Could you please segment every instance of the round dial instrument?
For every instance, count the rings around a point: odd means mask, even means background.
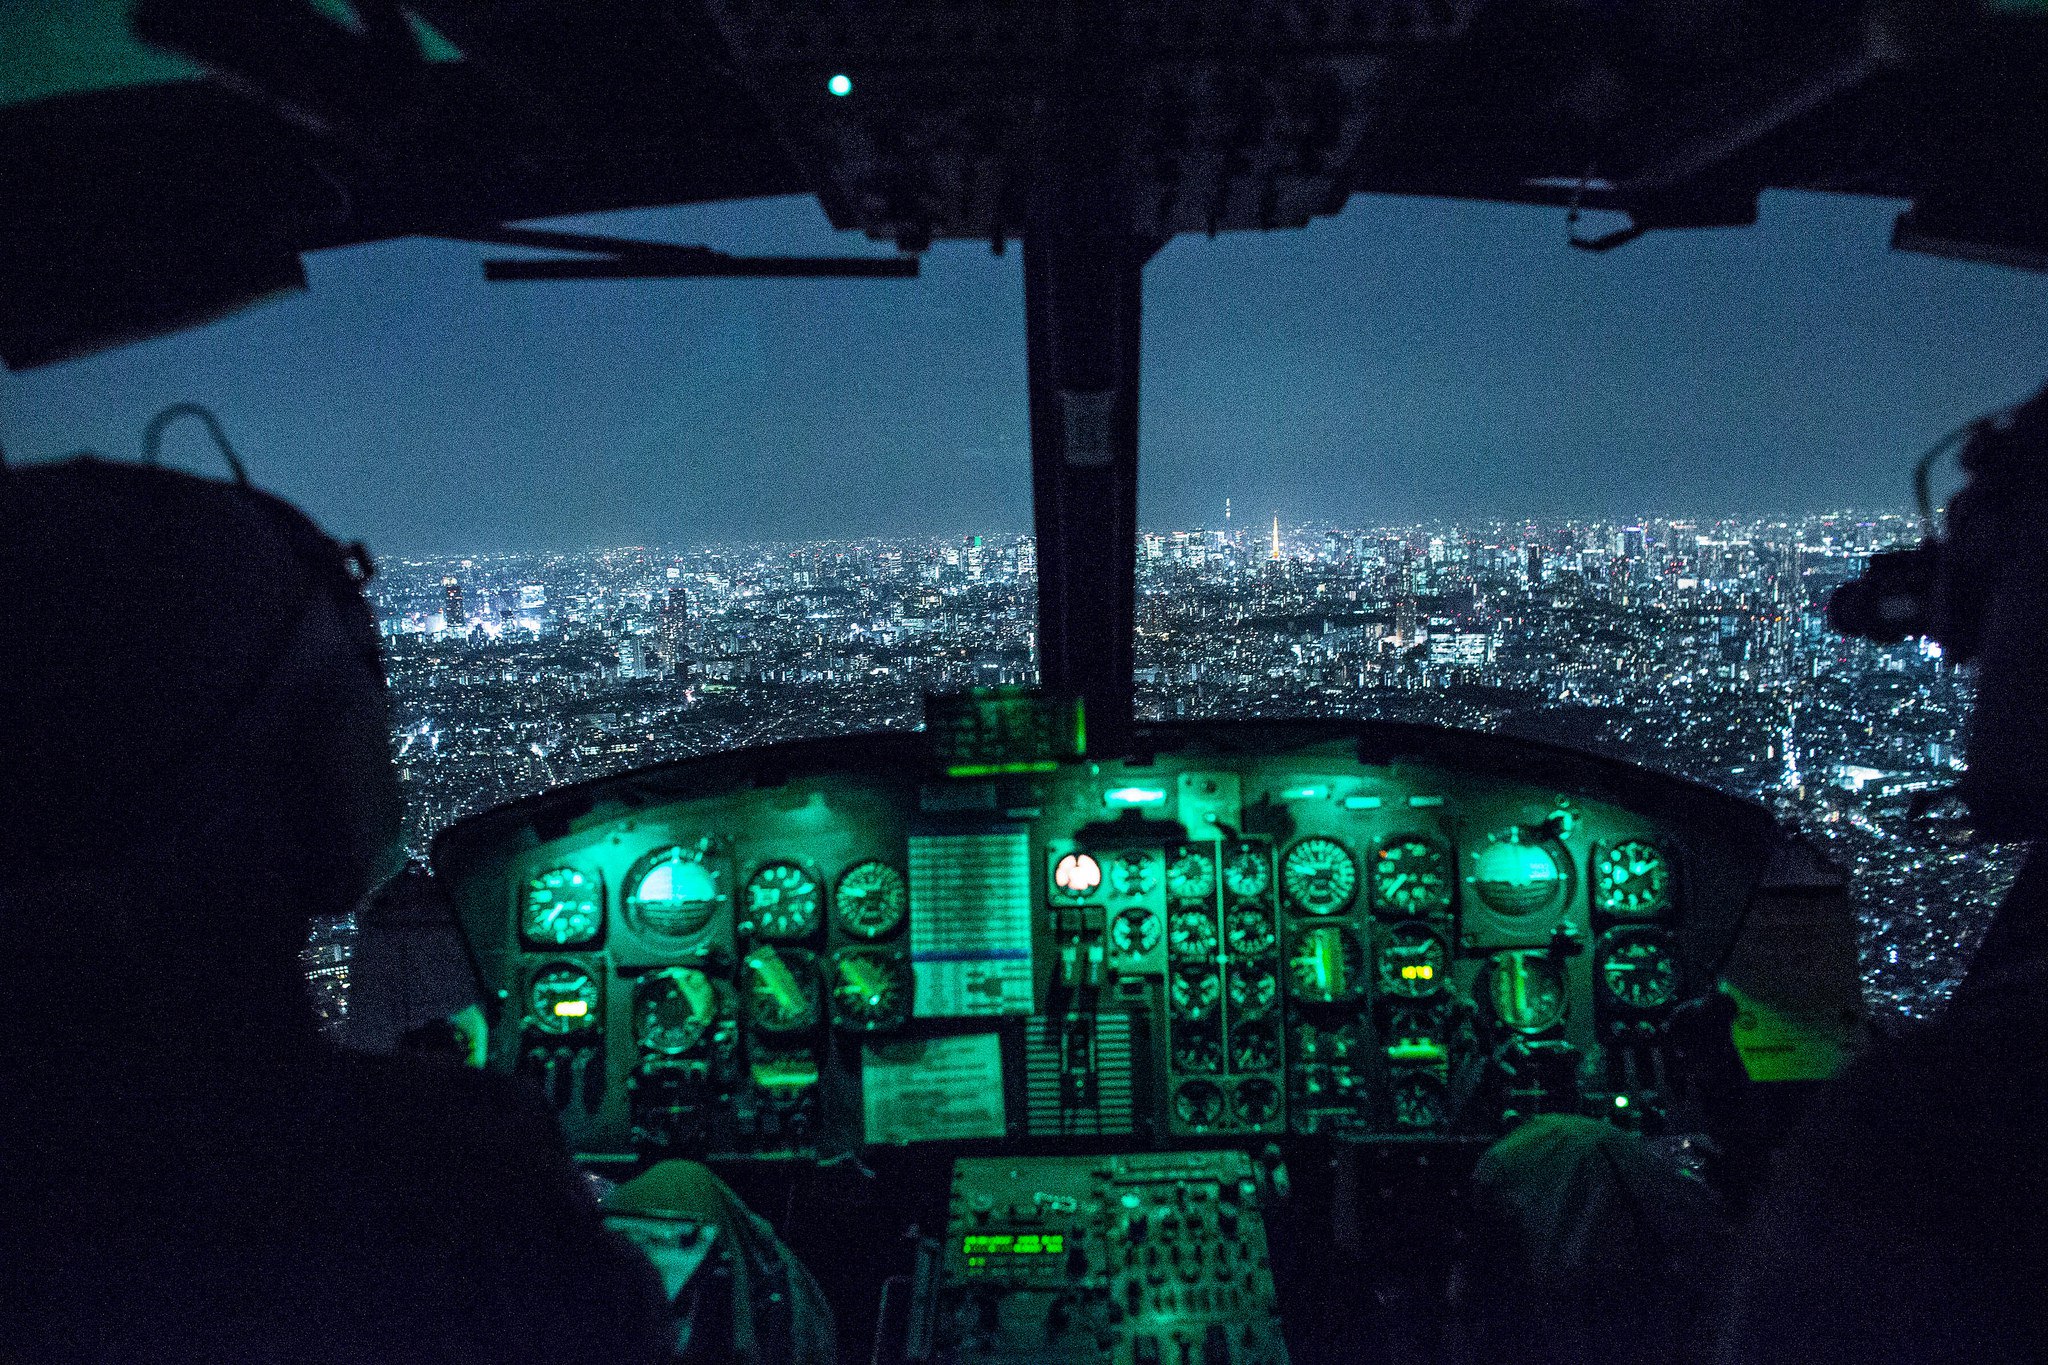
[[[817,881],[804,868],[793,862],[781,861],[764,864],[750,878],[746,888],[747,912],[758,938],[774,941],[795,941],[810,937],[822,922],[822,891]]]
[[[561,947],[589,944],[597,938],[603,926],[604,896],[602,880],[575,869],[563,867],[542,871],[528,880],[524,893],[519,931],[528,944]]]
[[[1241,899],[1255,899],[1264,895],[1270,887],[1272,879],[1270,856],[1264,848],[1254,845],[1242,845],[1229,855],[1224,866],[1224,885],[1232,896]]]
[[[1650,914],[1667,904],[1670,888],[1670,868],[1662,852],[1653,844],[1643,840],[1628,840],[1599,851],[1594,858],[1591,871],[1593,900],[1596,908],[1613,915]]]
[[[1495,955],[1486,972],[1486,993],[1496,1018],[1509,1029],[1526,1034],[1540,1033],[1561,1023],[1567,1008],[1566,987],[1562,969],[1550,953],[1539,950],[1501,952]]]
[[[1175,912],[1170,916],[1167,929],[1169,952],[1175,959],[1205,959],[1215,955],[1218,939],[1216,922],[1212,912],[1205,910],[1183,910]]]
[[[1223,1118],[1226,1101],[1221,1090],[1213,1083],[1200,1080],[1184,1082],[1175,1092],[1174,1101],[1175,1114],[1184,1125],[1200,1128],[1211,1126]]]
[[[701,934],[728,900],[724,872],[709,860],[707,845],[691,847],[672,846],[652,852],[637,863],[629,879],[625,907],[626,918],[640,932],[671,939],[689,939]]]
[[[1404,835],[1388,840],[1379,847],[1373,858],[1372,883],[1374,902],[1379,908],[1396,914],[1415,915],[1439,914],[1449,909],[1452,898],[1452,875],[1449,854],[1442,845],[1422,835]]]
[[[1280,1108],[1280,1094],[1273,1082],[1262,1078],[1251,1078],[1239,1082],[1231,1094],[1231,1107],[1238,1120],[1248,1126],[1262,1126],[1276,1118]]]
[[[1262,957],[1271,952],[1277,943],[1269,912],[1256,907],[1241,907],[1231,911],[1226,918],[1226,940],[1233,955],[1249,958]]]
[[[1210,1028],[1176,1029],[1172,1046],[1172,1061],[1175,1069],[1184,1072],[1212,1073],[1222,1070],[1222,1050],[1217,1034]]]
[[[1132,898],[1148,895],[1159,885],[1160,873],[1157,855],[1142,851],[1131,851],[1119,855],[1109,864],[1108,879],[1112,891],[1117,897]]]
[[[1222,995],[1222,981],[1215,971],[1199,967],[1181,969],[1170,976],[1168,986],[1169,1008],[1176,1019],[1192,1022],[1207,1018],[1214,1012]]]
[[[1472,880],[1475,891],[1487,906],[1503,916],[1522,917],[1558,907],[1564,899],[1569,885],[1560,851],[1537,835],[1517,826],[1490,836],[1486,844],[1474,854]]]
[[[1274,974],[1261,965],[1232,966],[1226,991],[1234,1018],[1254,1019],[1262,1016],[1272,1008],[1279,995],[1279,983]]]
[[[1429,1071],[1410,1070],[1395,1079],[1390,1088],[1390,1101],[1395,1124],[1402,1129],[1415,1130],[1441,1127],[1448,1118],[1448,1095],[1443,1081]]]
[[[1119,912],[1111,923],[1109,933],[1112,949],[1121,956],[1138,956],[1151,952],[1160,940],[1164,932],[1161,917],[1151,909],[1131,908]]]
[[[1672,1005],[1679,995],[1680,975],[1675,942],[1669,932],[1649,927],[1623,927],[1606,930],[1596,942],[1597,977],[1606,995],[1616,1003],[1630,1009],[1648,1010]]]
[[[885,1032],[901,1027],[912,1016],[913,980],[908,961],[888,948],[843,948],[833,955],[830,966],[830,1005],[833,1025],[842,1029],[857,1032]]]
[[[1440,932],[1421,922],[1403,921],[1388,927],[1381,941],[1377,978],[1382,993],[1395,998],[1420,999],[1440,992],[1448,982],[1451,962],[1451,951],[1448,941]]]
[[[848,933],[860,938],[873,939],[888,935],[902,923],[908,908],[907,886],[903,876],[894,866],[880,860],[870,860],[855,865],[843,874],[837,886],[833,910],[837,920]]]
[[[1186,901],[1201,901],[1209,899],[1213,894],[1216,883],[1215,864],[1209,854],[1197,849],[1185,849],[1177,855],[1168,868],[1166,875],[1167,890],[1174,899]]]
[[[778,1034],[800,1032],[815,1026],[820,1018],[820,988],[816,956],[805,949],[764,944],[754,948],[742,958],[741,993],[748,1020],[755,1031]]]
[[[683,1054],[702,1043],[715,1027],[720,1013],[717,986],[702,970],[686,967],[672,967],[647,974],[635,990],[634,1025],[637,1042],[646,1050],[668,1056]]]
[[[1296,999],[1314,1003],[1332,1003],[1353,998],[1363,986],[1366,969],[1365,955],[1357,935],[1348,926],[1323,923],[1305,929],[1297,936],[1288,964],[1288,991]]]
[[[1057,893],[1068,899],[1079,900],[1088,898],[1099,889],[1103,881],[1103,872],[1097,859],[1090,854],[1075,852],[1064,855],[1059,859],[1054,869],[1052,880]]]
[[[1300,910],[1311,915],[1327,915],[1341,912],[1351,904],[1358,884],[1358,865],[1351,852],[1337,840],[1321,836],[1313,836],[1296,841],[1284,857],[1281,870],[1282,887],[1289,901]]]
[[[1279,1040],[1268,1024],[1258,1024],[1232,1030],[1231,1043],[1231,1062],[1233,1070],[1241,1072],[1270,1071],[1279,1065]]]
[[[542,968],[534,977],[529,987],[528,1008],[534,1026],[548,1033],[567,1034],[594,1027],[600,1022],[601,997],[599,984],[587,970],[572,963],[555,963]]]

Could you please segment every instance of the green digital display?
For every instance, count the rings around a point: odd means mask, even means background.
[[[1062,1257],[1066,1254],[1065,1235],[1061,1233],[978,1233],[962,1237],[961,1252],[968,1270],[980,1270],[1010,1266],[1022,1261],[1027,1265],[1039,1263],[1040,1258]]]

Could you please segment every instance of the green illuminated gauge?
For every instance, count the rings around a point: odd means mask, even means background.
[[[1142,851],[1134,851],[1120,854],[1110,862],[1108,877],[1112,892],[1118,897],[1133,898],[1149,895],[1159,883],[1160,875],[1158,860],[1154,854]]]
[[[1258,1127],[1273,1121],[1279,1113],[1281,1100],[1279,1090],[1271,1081],[1261,1078],[1250,1078],[1238,1083],[1231,1095],[1231,1108],[1236,1118],[1246,1126]]]
[[[1151,909],[1133,908],[1121,912],[1110,922],[1109,935],[1112,948],[1120,956],[1139,956],[1150,952],[1158,945],[1163,933],[1161,917]]]
[[[603,926],[604,897],[602,880],[572,868],[558,868],[538,873],[526,882],[520,931],[527,944],[563,947],[589,944],[597,938]]]
[[[1244,1072],[1269,1071],[1278,1068],[1280,1053],[1279,1039],[1269,1025],[1261,1024],[1232,1030],[1231,1043],[1231,1063],[1233,1071]]]
[[[1452,898],[1452,876],[1449,855],[1441,845],[1419,834],[1394,837],[1381,845],[1373,857],[1372,890],[1377,907],[1397,914],[1416,915],[1437,914],[1449,910]]]
[[[1216,883],[1214,860],[1206,853],[1195,849],[1185,849],[1177,856],[1168,868],[1166,875],[1167,890],[1174,899],[1184,901],[1207,901],[1213,894]]]
[[[568,1034],[595,1027],[601,1022],[601,996],[599,984],[586,969],[569,963],[555,963],[542,968],[534,977],[529,989],[528,1008],[534,1026],[546,1033]]]
[[[629,878],[625,909],[627,920],[640,932],[670,939],[691,939],[702,933],[728,901],[723,871],[710,861],[709,842],[692,847],[673,846],[652,852],[638,862]]]
[[[1594,858],[1591,870],[1593,900],[1597,909],[1616,915],[1649,914],[1663,907],[1668,901],[1670,886],[1670,867],[1659,849],[1648,841],[1630,840],[1599,851]]]
[[[1351,852],[1336,840],[1315,835],[1296,842],[1285,855],[1281,869],[1282,887],[1289,901],[1303,912],[1314,915],[1338,914],[1350,905],[1358,884],[1358,866]]]
[[[1441,1128],[1448,1119],[1448,1092],[1443,1080],[1431,1072],[1413,1069],[1406,1069],[1397,1073],[1390,1087],[1390,1098],[1393,1119],[1397,1127],[1409,1130]]]
[[[1222,1050],[1217,1036],[1213,1029],[1176,1030],[1172,1047],[1172,1060],[1175,1069],[1182,1072],[1213,1073],[1222,1070]]]
[[[667,1056],[681,1055],[700,1045],[715,1028],[721,1013],[718,986],[702,970],[686,967],[672,967],[647,974],[635,989],[634,1026],[637,1041],[644,1050]]]
[[[902,923],[908,908],[907,888],[903,875],[894,866],[879,860],[869,860],[856,865],[843,874],[836,889],[834,913],[839,923],[848,933],[860,938],[875,939],[888,935]]]
[[[1436,994],[1448,984],[1452,951],[1444,935],[1424,923],[1404,920],[1389,927],[1381,941],[1377,978],[1382,994],[1395,998],[1418,999]]]
[[[761,945],[748,952],[742,961],[740,989],[749,1025],[758,1032],[777,1034],[800,1032],[816,1026],[821,1012],[818,966],[815,955],[801,948]]]
[[[1482,902],[1503,916],[1521,917],[1556,908],[1562,904],[1568,888],[1567,874],[1559,851],[1536,835],[1517,826],[1489,836],[1487,843],[1474,854],[1471,881]]]
[[[1182,969],[1171,976],[1168,989],[1170,1011],[1176,1019],[1189,1022],[1201,1021],[1213,1014],[1222,996],[1222,981],[1215,971],[1196,967]]]
[[[1233,954],[1245,958],[1263,957],[1272,951],[1276,943],[1270,912],[1254,907],[1241,907],[1231,911],[1226,918],[1226,941]]]
[[[1561,966],[1549,952],[1540,950],[1506,951],[1496,954],[1487,968],[1485,989],[1496,1019],[1513,1031],[1529,1034],[1544,1032],[1562,1022],[1567,1006],[1566,986]]]
[[[1258,966],[1231,968],[1227,991],[1234,1018],[1253,1019],[1263,1016],[1272,1008],[1279,995],[1279,982],[1272,972]]]
[[[822,895],[820,886],[807,870],[792,862],[783,861],[765,864],[754,873],[746,886],[747,914],[759,939],[775,941],[794,941],[810,937],[820,925],[822,918]]]
[[[1103,872],[1098,860],[1089,853],[1067,853],[1059,859],[1054,869],[1052,879],[1056,892],[1067,900],[1083,900],[1093,895],[1103,883]]]
[[[1270,887],[1272,878],[1270,856],[1264,848],[1254,845],[1242,845],[1235,850],[1226,861],[1223,874],[1225,887],[1235,897],[1241,899],[1255,899],[1265,895]]]
[[[1364,984],[1366,968],[1364,951],[1356,934],[1347,925],[1317,924],[1299,933],[1288,963],[1288,992],[1295,999],[1315,1003],[1334,1003],[1355,997]]]
[[[1213,913],[1205,910],[1185,910],[1172,913],[1167,927],[1169,954],[1177,959],[1206,959],[1215,955],[1218,939],[1216,922]]]
[[[1222,1091],[1213,1083],[1200,1080],[1184,1082],[1176,1091],[1174,1097],[1174,1112],[1181,1123],[1189,1127],[1204,1128],[1214,1125],[1223,1118],[1225,1111],[1225,1099]]]
[[[833,953],[829,972],[831,1016],[835,1027],[854,1032],[884,1032],[899,1028],[911,1017],[914,984],[909,962],[896,952],[879,948],[849,947]]]
[[[1597,978],[1608,998],[1626,1008],[1641,1010],[1658,1009],[1672,1004],[1678,996],[1680,973],[1675,941],[1667,931],[1648,927],[1622,927],[1608,930],[1598,938],[1595,951]]]

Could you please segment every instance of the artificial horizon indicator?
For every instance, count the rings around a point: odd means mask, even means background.
[[[627,920],[639,932],[667,939],[690,939],[702,934],[727,902],[722,870],[710,864],[708,843],[690,847],[676,845],[657,850],[637,862],[628,882],[625,910]]]
[[[1559,852],[1546,840],[1516,825],[1490,836],[1474,856],[1471,882],[1481,901],[1498,914],[1518,918],[1557,908],[1563,901],[1568,883]]]

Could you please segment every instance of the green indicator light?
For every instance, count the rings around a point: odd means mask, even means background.
[[[1284,789],[1280,794],[1282,800],[1291,801],[1305,801],[1326,799],[1329,795],[1329,787],[1321,785],[1305,785]]]
[[[1353,795],[1345,798],[1343,804],[1346,809],[1356,810],[1379,809],[1383,804],[1383,798],[1376,796]]]
[[[1103,799],[1105,805],[1115,807],[1136,807],[1157,805],[1165,802],[1167,795],[1165,789],[1139,786],[1126,786],[1105,791]]]
[[[849,75],[842,73],[838,73],[831,76],[827,82],[828,92],[833,96],[842,98],[851,94],[853,84]]]
[[[1057,770],[1058,764],[1054,759],[1018,762],[954,765],[946,768],[946,775],[954,778],[1012,774],[1052,772]]]
[[[1445,798],[1441,796],[1411,796],[1408,801],[1409,807],[1418,808],[1439,807],[1444,804]]]
[[[1625,1094],[1619,1094],[1614,1097],[1614,1104],[1616,1108],[1627,1108],[1630,1102],[1629,1097]]]

